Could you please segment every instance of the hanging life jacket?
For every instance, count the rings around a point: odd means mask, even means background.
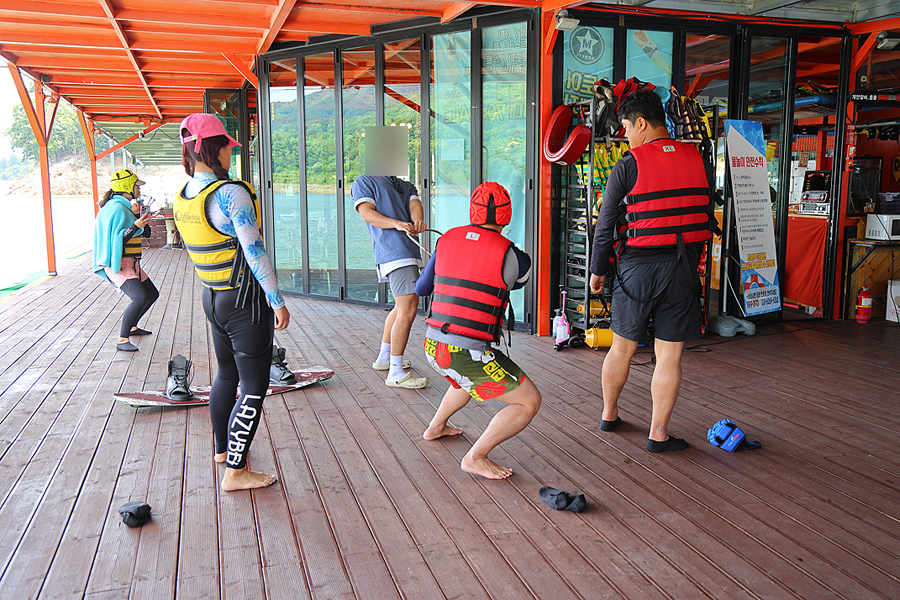
[[[503,312],[508,304],[509,291],[503,279],[503,267],[506,255],[513,242],[491,229],[470,225],[451,229],[440,238],[435,250],[435,269],[434,290],[426,324],[439,329],[444,333],[450,333],[498,343],[502,329]]]
[[[240,185],[246,189],[251,196],[256,214],[257,223],[260,223],[260,208],[255,193],[249,184],[243,181],[219,180],[211,183],[193,198],[185,198],[183,188],[175,201],[173,210],[175,223],[201,282],[204,286],[216,290],[236,289],[243,283],[249,270],[238,239],[224,234],[216,230],[211,224],[208,217],[209,200],[212,194],[223,185],[228,184]],[[251,273],[249,277],[255,280]]]
[[[651,83],[642,81],[635,77],[625,80],[620,80],[613,88],[614,101],[613,112],[616,117],[616,121],[620,121],[622,115],[618,115],[618,108],[622,101],[634,92],[639,90],[646,89],[652,91],[657,87]],[[616,137],[624,137],[624,126],[620,125],[613,134]]]
[[[665,138],[644,144],[628,151],[635,159],[638,173],[637,182],[625,200],[626,207],[625,222],[621,227],[619,236],[629,247],[662,247],[706,241],[712,237],[711,212],[711,190],[707,179],[704,160],[692,145]]]

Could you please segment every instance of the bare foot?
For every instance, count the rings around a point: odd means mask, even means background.
[[[246,469],[238,469],[226,468],[225,474],[223,478],[221,486],[224,491],[232,491],[267,487],[276,481],[277,477],[263,473],[253,472]]]
[[[512,470],[496,463],[485,457],[481,458],[472,458],[467,454],[461,462],[461,467],[463,471],[490,479],[503,479],[507,478],[513,474]]]
[[[442,437],[459,435],[464,432],[462,429],[456,428],[446,424],[439,428],[431,426],[429,426],[423,434],[423,438],[426,440],[434,440]]]
[[[214,455],[214,461],[217,463],[224,463],[226,459],[226,453],[219,453]]]

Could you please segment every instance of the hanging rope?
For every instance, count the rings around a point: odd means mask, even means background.
[[[415,237],[407,232],[406,235],[423,251],[430,257],[432,253],[418,242]],[[441,236],[444,234],[438,230],[432,229],[426,229],[425,231],[433,232],[439,235],[437,236]]]

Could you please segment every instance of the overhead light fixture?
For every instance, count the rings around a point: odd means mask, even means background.
[[[877,35],[876,48],[879,49],[890,50],[895,48],[900,42],[900,33],[894,32],[882,31]]]
[[[573,31],[580,23],[579,19],[570,17],[568,12],[565,8],[557,12],[555,16],[555,26],[557,30],[566,31]]]

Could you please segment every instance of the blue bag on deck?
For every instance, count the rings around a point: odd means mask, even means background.
[[[745,448],[754,449],[762,447],[759,442],[753,442],[746,439],[746,435],[741,428],[732,421],[728,419],[723,419],[714,424],[708,431],[708,439],[712,445],[717,446],[727,451],[733,451]]]

